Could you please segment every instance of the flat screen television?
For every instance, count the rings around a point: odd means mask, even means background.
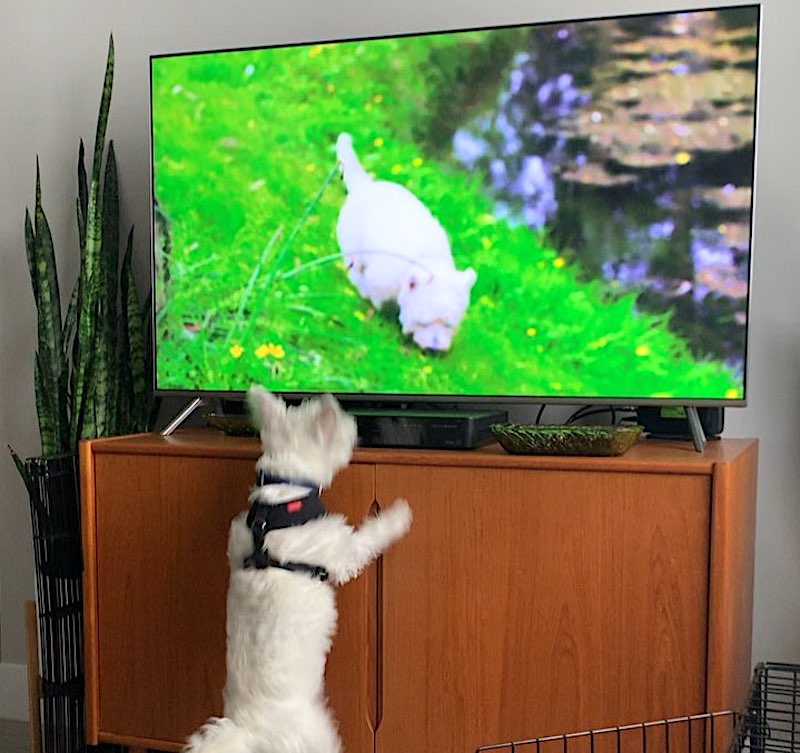
[[[348,401],[594,403],[636,405],[732,406],[745,404],[755,160],[760,5],[731,6],[370,38],[155,55],[150,58],[155,387],[160,394],[240,396],[255,382],[291,398],[328,391]]]

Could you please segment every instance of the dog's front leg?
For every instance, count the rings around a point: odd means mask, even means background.
[[[350,533],[336,562],[331,564],[330,570],[333,581],[338,584],[343,584],[355,577],[393,543],[406,534],[410,527],[412,519],[411,509],[406,499],[398,499],[388,507],[379,511],[376,515],[368,516],[357,529]]]

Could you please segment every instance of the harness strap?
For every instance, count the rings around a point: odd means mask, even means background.
[[[275,567],[293,572],[305,573],[322,582],[329,580],[329,574],[326,567],[293,561],[282,562],[271,556],[264,546],[266,536],[268,531],[291,526],[284,518],[286,513],[279,512],[280,520],[275,520],[276,506],[269,505],[255,501],[252,505],[247,517],[247,524],[250,528],[253,541],[253,552],[244,559],[243,564],[244,568],[265,569],[269,567]],[[312,519],[325,513],[317,493],[311,492],[310,497],[316,503],[309,506],[313,512],[305,519]],[[293,504],[289,502],[279,506],[284,509]]]
[[[325,567],[312,565],[305,563],[291,561],[283,562],[275,559],[266,551],[258,551],[246,558],[244,562],[244,568],[265,569],[269,567],[274,567],[293,572],[308,574],[313,578],[325,583],[329,578],[329,573]]]
[[[257,522],[264,527],[264,533],[270,531],[302,524],[308,521],[324,515],[326,511],[321,499],[318,488],[309,488],[305,495],[279,503],[260,502],[256,491],[251,495],[252,505],[247,517],[247,525],[252,528]]]

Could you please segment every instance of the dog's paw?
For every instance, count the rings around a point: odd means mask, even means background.
[[[247,510],[236,515],[230,525],[229,529],[227,553],[232,569],[237,569],[241,568],[245,558],[253,552],[254,543],[251,531],[246,521],[247,517]]]
[[[410,528],[413,518],[413,514],[410,506],[407,500],[402,498],[398,498],[389,506],[381,510],[379,515],[387,529],[391,532],[393,540],[398,539],[406,534]]]
[[[365,567],[399,539],[403,537],[410,528],[412,517],[411,507],[405,499],[398,499],[389,506],[380,510],[376,515],[368,515],[357,529],[352,529],[335,557],[329,558],[329,569],[334,583],[341,585],[359,574]]]

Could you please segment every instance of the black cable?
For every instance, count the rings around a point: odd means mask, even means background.
[[[617,426],[617,413],[620,409],[613,406],[601,407],[596,407],[588,405],[580,408],[571,414],[566,421],[567,425],[572,424],[579,419],[594,415],[609,414],[611,417],[611,425]],[[634,410],[631,408],[626,408],[623,410]],[[626,418],[621,416],[620,422]]]

